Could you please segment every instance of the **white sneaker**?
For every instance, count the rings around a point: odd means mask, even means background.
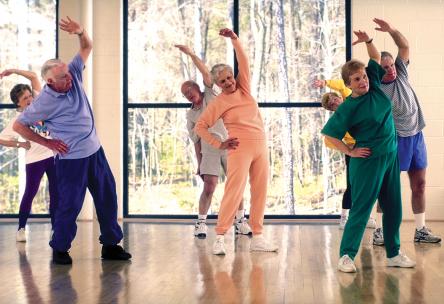
[[[338,266],[338,270],[342,272],[349,273],[353,273],[357,271],[354,262],[348,255],[344,255],[339,259]]]
[[[339,228],[340,230],[344,230],[346,224],[348,219],[348,217],[346,216],[343,217],[341,216],[339,224]]]
[[[16,237],[16,241],[19,242],[26,242],[26,235],[25,230],[24,228],[20,228],[17,232]]]
[[[213,254],[216,255],[225,255],[226,253],[224,241],[224,237],[217,236],[216,240],[213,245]]]
[[[202,238],[206,238],[208,228],[205,222],[201,221],[197,221],[195,224],[194,235],[195,237]]]
[[[377,228],[376,227],[376,219],[372,218],[373,217],[370,217],[366,225],[366,228],[373,229]]]
[[[250,245],[250,251],[254,251],[271,252],[277,252],[279,248],[275,245],[270,243],[266,240],[265,241],[264,237],[261,235],[257,236],[253,236],[253,238]]]
[[[239,220],[236,220],[234,225],[235,227],[235,233],[238,234],[247,235],[251,235],[252,233],[252,231],[245,217],[244,217]]]
[[[412,268],[416,266],[416,262],[407,257],[405,254],[400,251],[399,250],[399,254],[396,256],[392,258],[388,258],[387,261],[387,266],[390,267],[391,267]]]

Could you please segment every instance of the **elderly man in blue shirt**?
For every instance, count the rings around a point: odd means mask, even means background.
[[[123,239],[122,231],[117,221],[117,199],[115,181],[100,143],[95,127],[93,113],[83,87],[82,71],[92,49],[92,42],[84,28],[68,17],[60,22],[60,29],[69,33],[78,35],[80,43],[80,49],[78,53],[68,65],[57,59],[52,59],[45,62],[42,68],[42,77],[47,82],[40,94],[34,101],[18,118],[13,127],[14,130],[25,138],[47,147],[57,153],[55,161],[58,189],[61,193],[60,202],[55,217],[54,231],[50,244],[53,249],[53,263],[58,264],[72,264],[72,260],[68,252],[77,230],[76,219],[81,210],[87,187],[93,197],[101,232],[99,240],[103,244],[102,251],[102,258],[113,260],[129,260],[132,256],[117,244]],[[53,139],[46,139],[31,131],[28,126],[34,122],[44,120],[51,134]]]

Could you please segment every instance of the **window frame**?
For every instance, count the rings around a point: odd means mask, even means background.
[[[181,214],[176,214],[172,215],[166,214],[129,214],[129,181],[128,172],[129,168],[128,163],[129,159],[128,144],[128,124],[129,110],[134,109],[176,109],[189,108],[189,103],[128,103],[128,11],[128,0],[123,0],[123,41],[122,45],[123,51],[123,91],[123,111],[122,115],[123,131],[123,145],[122,149],[123,153],[123,217],[129,219],[195,219],[197,215]],[[351,0],[344,0],[345,8],[345,46],[346,60],[351,60]],[[321,102],[315,102],[269,103],[259,102],[259,108],[317,108],[321,107]],[[339,219],[341,215],[310,215],[304,214],[292,215],[288,214],[282,215],[269,215],[265,214],[265,219]],[[233,28],[234,32],[239,33],[239,0],[233,0]],[[215,219],[218,215],[208,215],[208,219]],[[235,60],[234,65],[234,71],[237,75],[237,63]]]

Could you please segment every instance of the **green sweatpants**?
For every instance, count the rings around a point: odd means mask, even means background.
[[[400,246],[399,228],[402,220],[402,204],[400,186],[400,172],[399,163],[396,150],[374,158],[351,158],[349,168],[352,198],[352,207],[349,214],[349,218],[346,224],[343,235],[340,248],[340,256],[347,254],[352,260],[356,256],[370,215],[374,204],[377,198],[383,213],[383,230],[386,252],[388,258],[398,255]]]

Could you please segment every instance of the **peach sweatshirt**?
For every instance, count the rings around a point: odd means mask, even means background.
[[[221,93],[210,103],[201,115],[195,126],[194,131],[204,140],[216,148],[220,148],[221,142],[216,138],[212,136],[208,129],[214,125],[219,118],[221,117],[227,130],[229,138],[235,137],[239,139],[265,139],[265,135],[263,122],[258,105],[254,99],[250,94],[250,75],[248,59],[240,43],[239,39],[231,39],[236,55],[238,62],[239,72],[236,81],[236,91],[230,94]]]

